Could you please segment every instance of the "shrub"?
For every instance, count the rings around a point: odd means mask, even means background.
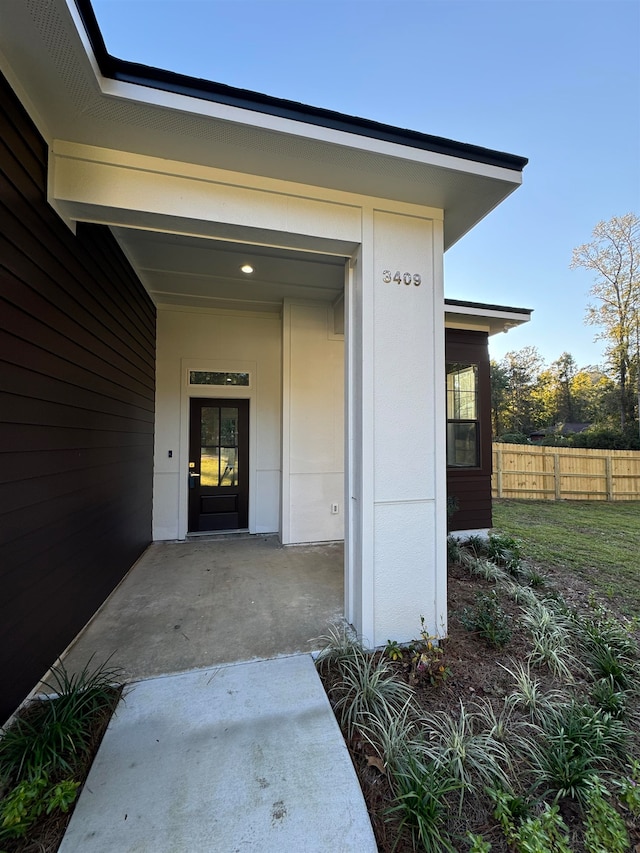
[[[621,430],[608,427],[595,425],[580,433],[575,434],[570,437],[570,446],[582,448],[603,449],[635,450],[640,449],[640,442],[636,423],[635,429],[632,424],[630,429]]]
[[[0,802],[0,839],[17,839],[25,836],[42,813],[51,814],[55,809],[66,813],[75,800],[80,783],[69,779],[65,779],[52,783],[46,774],[41,775],[19,782]]]
[[[509,627],[509,618],[502,607],[495,591],[489,594],[481,593],[477,594],[474,608],[465,608],[462,612],[460,618],[465,629],[475,632],[492,646],[502,647],[508,643],[511,638],[511,631]]]
[[[591,788],[586,795],[586,817],[585,850],[589,853],[624,853],[630,849],[630,843],[623,819],[610,802],[606,799],[608,792],[599,779],[594,777]]]
[[[496,441],[501,443],[518,444],[531,444],[529,437],[523,433],[507,433],[495,439]]]

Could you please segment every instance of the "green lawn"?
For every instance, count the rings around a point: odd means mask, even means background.
[[[537,563],[569,568],[589,581],[596,593],[606,597],[629,617],[640,616],[640,502],[618,502],[494,500],[493,517],[495,528],[523,541],[525,554]]]

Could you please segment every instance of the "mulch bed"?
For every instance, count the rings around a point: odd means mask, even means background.
[[[448,638],[442,643],[443,655],[439,662],[447,667],[447,677],[432,684],[429,678],[415,684],[408,656],[393,665],[398,673],[414,687],[421,717],[428,721],[429,715],[439,711],[458,715],[461,701],[467,708],[475,699],[487,699],[499,710],[504,698],[511,690],[512,679],[499,664],[513,668],[514,661],[524,661],[530,649],[530,641],[519,623],[520,607],[506,597],[501,597],[501,604],[510,617],[511,639],[503,649],[496,649],[463,627],[459,617],[464,608],[472,607],[479,592],[490,592],[496,588],[493,584],[471,574],[461,565],[450,565],[448,583],[449,613]],[[414,853],[409,832],[399,836],[398,821],[384,815],[393,801],[390,782],[370,744],[360,738],[346,741],[363,791],[380,853]],[[449,829],[455,845],[455,837],[464,839],[466,830],[470,828],[492,844],[491,853],[508,853],[512,850],[492,814],[494,808],[488,798],[471,800],[466,796],[463,819],[458,818],[458,795],[454,795],[450,804]],[[547,573],[548,583],[538,594],[548,593],[553,587],[561,591],[569,606],[582,610],[594,599],[589,589],[569,574],[565,577],[561,569],[556,569],[551,577]],[[563,801],[559,810],[568,828],[572,851],[584,853],[582,816],[573,801]],[[634,853],[640,853],[640,824],[627,813],[626,824]],[[458,849],[463,853],[469,849],[468,841],[460,840]],[[536,670],[536,676],[545,685],[545,672]],[[322,676],[326,682],[332,677],[330,672]]]
[[[58,850],[91,766],[123,691],[122,687],[114,687],[110,704],[93,716],[90,741],[88,751],[78,758],[70,778],[81,783],[75,802],[66,813],[55,811],[50,815],[42,814],[25,837],[19,839],[0,841],[0,853],[54,853]],[[19,714],[28,717],[36,708],[37,703],[45,700],[37,699],[21,708]],[[4,794],[0,789],[0,795]]]

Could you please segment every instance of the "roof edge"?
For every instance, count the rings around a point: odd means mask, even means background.
[[[90,0],[74,0],[100,70],[106,78],[267,114],[365,137],[502,168],[520,173],[528,163],[527,158],[398,127],[379,122],[264,94],[120,59],[109,54]]]
[[[445,298],[445,308],[448,306],[455,307],[475,309],[508,313],[520,314],[529,316],[533,313],[533,309],[514,307],[460,300]]]

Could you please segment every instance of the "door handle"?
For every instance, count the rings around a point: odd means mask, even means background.
[[[188,485],[190,490],[195,488],[195,480],[199,478],[200,478],[200,474],[195,472],[189,471],[189,476]]]

